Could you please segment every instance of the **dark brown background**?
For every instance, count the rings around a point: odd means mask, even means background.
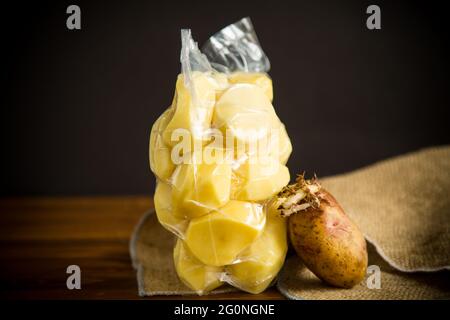
[[[148,137],[152,123],[171,101],[176,76],[179,71],[180,27],[190,27],[196,40],[201,43],[221,28],[245,16],[251,16],[262,45],[271,61],[275,95],[274,106],[285,123],[295,148],[288,165],[293,173],[305,170],[323,176],[351,170],[388,157],[427,146],[450,143],[449,124],[449,55],[446,10],[436,2],[386,1],[298,1],[291,3],[279,1],[210,1],[202,3],[189,1],[54,1],[21,2],[19,4],[2,4],[1,28],[3,61],[0,127],[2,153],[0,195],[149,194],[153,192],[154,179],[148,168]],[[367,6],[373,3],[380,5],[382,12],[382,30],[368,31],[365,26]],[[66,7],[73,3],[80,5],[82,12],[82,31],[66,30]]]

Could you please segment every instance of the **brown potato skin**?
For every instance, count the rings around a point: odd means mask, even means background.
[[[314,274],[327,283],[339,287],[350,288],[362,281],[366,274],[368,259],[365,239],[358,227],[353,223],[330,193],[322,189],[320,192],[321,204],[319,209],[310,208],[294,214],[289,217],[288,227],[290,240],[297,254]]]

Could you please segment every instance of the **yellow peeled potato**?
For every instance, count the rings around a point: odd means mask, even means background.
[[[213,121],[213,125],[221,130],[225,134],[228,132],[235,140],[236,145],[247,146],[250,142],[259,140],[267,137],[273,128],[278,128],[279,124],[279,120],[270,101],[259,86],[243,83],[234,85],[224,92],[218,100],[214,110]]]
[[[176,85],[175,103],[173,107],[173,116],[167,125],[163,132],[163,139],[165,144],[172,147],[180,141],[172,141],[172,135],[173,131],[179,129],[184,129],[190,131],[192,142],[199,140],[203,141],[205,138],[206,130],[210,128],[216,96],[217,82],[206,73],[194,72],[191,79],[190,87],[187,87],[184,77],[181,73],[178,77]],[[191,94],[195,91],[195,95]]]
[[[261,205],[254,203],[232,200],[223,207],[204,216],[198,218],[192,219],[186,232],[185,240],[188,247],[193,254],[204,264],[215,266],[221,266],[233,263],[237,256],[257,238],[261,233],[265,223],[265,214]]]
[[[202,163],[200,164],[182,164],[178,166],[172,177],[174,211],[177,216],[189,219],[201,216],[226,204],[230,200],[231,180],[231,165],[227,163],[211,164]]]
[[[187,220],[177,217],[173,214],[172,203],[172,189],[170,185],[165,183],[159,182],[156,187],[154,198],[155,211],[157,216],[158,221],[168,230],[179,236],[183,234],[187,226]]]
[[[227,75],[224,73],[216,72],[211,74],[212,80],[213,78],[216,84],[216,101],[218,100],[224,91],[229,85],[231,83],[229,83]]]
[[[288,135],[285,127],[284,124],[281,124],[279,134],[279,156],[280,162],[284,165],[286,164],[292,152],[292,145],[290,139]]]
[[[261,236],[253,242],[251,246],[242,253],[243,262],[231,265],[226,267],[226,271],[229,275],[231,283],[236,286],[245,291],[255,294],[262,292],[270,285],[283,265],[287,251],[286,219],[279,216],[274,216],[268,215],[265,228]]]
[[[169,179],[175,168],[175,166],[171,159],[171,150],[164,142],[162,138],[162,132],[166,127],[171,118],[172,114],[172,110],[169,108],[159,117],[152,127],[150,137],[149,148],[149,152],[150,168],[158,178],[165,181],[165,180]]]
[[[239,167],[235,172],[238,177],[240,186],[236,188],[234,197],[239,200],[258,201],[266,200],[276,194],[285,186],[289,183],[290,177],[288,168],[282,164],[280,164],[278,160],[270,157],[260,157],[254,159],[250,158]]]
[[[173,254],[176,271],[180,279],[190,288],[200,294],[207,293],[223,284],[220,280],[220,275],[223,269],[219,267],[209,266],[203,264],[191,254],[184,244],[182,240],[178,239]]]
[[[236,72],[229,75],[229,82],[233,84],[240,83],[248,83],[256,85],[262,89],[264,93],[269,99],[271,101],[273,101],[273,93],[272,80],[267,74],[263,73],[256,73],[240,72]]]

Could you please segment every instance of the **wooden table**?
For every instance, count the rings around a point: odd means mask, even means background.
[[[119,197],[106,197],[12,198],[0,199],[0,298],[5,299],[142,299],[137,294],[136,274],[131,265],[128,248],[130,236],[134,227],[143,213],[152,208],[153,203],[150,197],[138,196],[123,196]],[[261,294],[255,295],[240,293],[214,295],[213,299],[283,299],[275,289],[270,289]],[[78,265],[81,269],[81,290],[68,290],[66,284],[67,275],[66,270],[69,265]],[[176,295],[168,298],[182,298]],[[168,297],[152,297],[164,299]],[[200,299],[210,299],[207,296]]]

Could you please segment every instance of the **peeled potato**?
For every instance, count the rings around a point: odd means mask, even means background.
[[[273,93],[272,80],[267,74],[261,73],[236,72],[229,75],[229,82],[233,84],[240,83],[247,83],[254,84],[261,88],[265,94],[271,102],[273,99]]]
[[[261,233],[265,223],[265,214],[261,205],[242,201],[231,200],[223,207],[207,215],[198,218],[192,219],[186,232],[185,240],[188,247],[193,254],[204,264],[215,266],[221,266],[233,263],[237,256],[241,252],[253,242]]]
[[[250,141],[257,141],[268,136],[271,130],[278,127],[279,120],[270,101],[259,86],[248,84],[238,84],[231,87],[222,94],[216,105],[213,118],[213,123],[215,127],[221,129],[226,135],[227,129],[238,145],[246,146]]]
[[[281,163],[285,165],[287,162],[289,158],[292,151],[292,145],[289,137],[285,127],[282,123],[280,127],[279,138],[279,158]]]
[[[214,80],[216,84],[216,101],[219,99],[223,92],[229,85],[229,80],[226,74],[217,72],[218,73],[212,73],[211,76]]]
[[[150,166],[155,175],[161,180],[165,180],[169,179],[175,168],[175,166],[171,159],[170,149],[164,142],[162,138],[162,132],[166,127],[171,118],[172,114],[172,110],[168,109],[160,116],[154,124],[152,128],[150,136],[149,149]]]
[[[235,196],[237,200],[259,201],[267,199],[278,193],[281,189],[289,183],[290,177],[289,171],[287,167],[279,163],[278,159],[274,159],[270,157],[262,157],[254,159],[250,158],[239,167],[235,172],[240,180],[239,185],[235,192]]]
[[[265,290],[271,283],[283,265],[287,250],[286,220],[281,217],[273,215],[268,215],[265,228],[261,236],[253,242],[251,246],[243,252],[241,256],[244,261],[233,265],[227,266],[226,270],[230,277],[232,284],[245,291],[256,294]]]
[[[211,164],[202,163],[200,164],[183,164],[178,166],[172,178],[174,211],[176,215],[180,217],[193,218],[201,216],[226,204],[230,200],[231,180],[231,167],[229,163]]]
[[[172,141],[172,135],[173,131],[179,129],[185,129],[189,131],[191,135],[192,143],[196,140],[203,140],[206,130],[210,128],[215,101],[216,94],[217,82],[205,73],[194,72],[191,81],[190,85],[195,93],[195,97],[192,96],[190,89],[186,85],[185,80],[183,75],[179,75],[176,84],[176,93],[173,117],[167,125],[163,132],[163,139],[166,145],[173,147],[179,141]]]
[[[188,287],[200,294],[206,293],[224,284],[220,280],[220,275],[222,271],[221,267],[208,266],[203,264],[191,254],[184,244],[182,240],[178,239],[175,247],[173,256],[176,270],[179,277]]]
[[[156,187],[154,197],[154,201],[155,209],[158,221],[167,229],[175,234],[180,236],[186,229],[187,221],[178,217],[173,214],[172,203],[172,190],[171,186],[165,183],[159,182]]]
[[[272,81],[267,74],[238,72],[232,74],[192,71],[178,76],[172,105],[154,124],[150,137],[150,165],[158,180],[154,201],[158,220],[167,229],[176,234],[178,238],[173,254],[176,271],[181,281],[199,294],[204,294],[220,286],[225,281],[248,292],[259,293],[271,284],[282,266],[287,250],[287,221],[274,214],[269,213],[265,204],[288,183],[290,177],[286,162],[292,150],[289,138],[272,105],[273,94]],[[274,132],[280,140],[272,141]],[[264,158],[254,162],[255,156]]]

